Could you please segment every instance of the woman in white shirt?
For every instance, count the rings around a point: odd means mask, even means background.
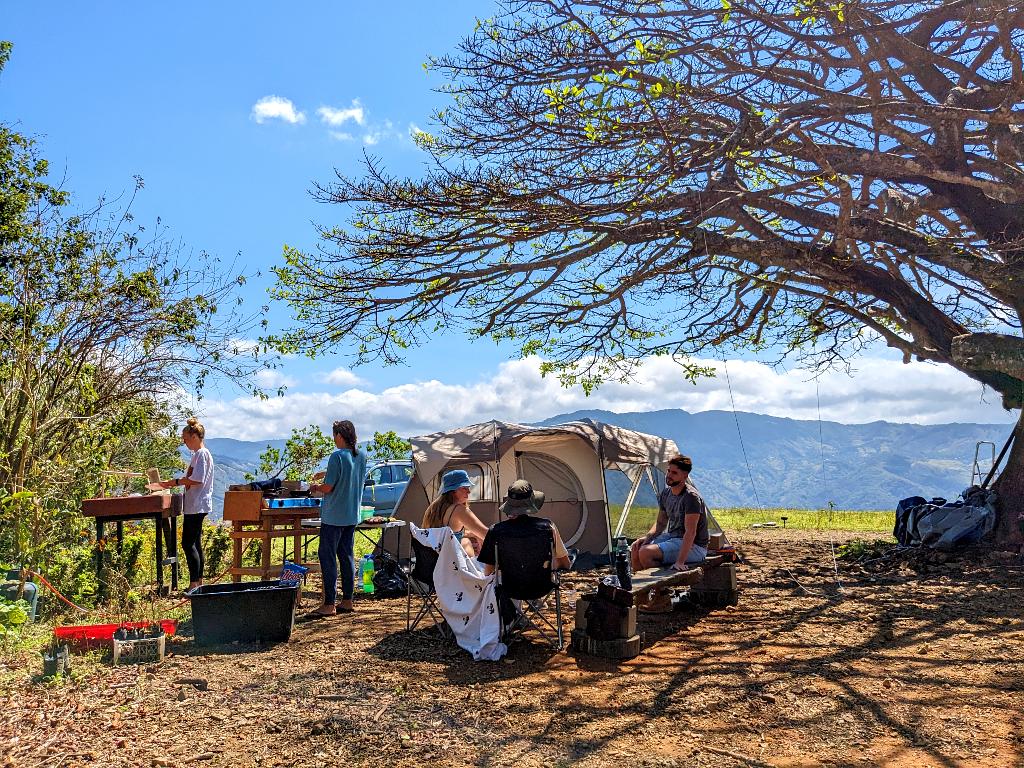
[[[182,442],[193,452],[187,471],[183,477],[163,482],[162,487],[184,486],[182,535],[181,540],[190,576],[189,589],[201,586],[204,566],[204,558],[202,550],[202,526],[204,518],[212,512],[212,504],[214,465],[211,453],[204,445],[205,427],[193,416],[187,422],[182,432]]]

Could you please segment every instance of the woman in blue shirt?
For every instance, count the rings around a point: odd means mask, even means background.
[[[357,447],[356,429],[351,421],[344,420],[333,423],[333,437],[337,449],[330,455],[322,484],[311,484],[311,491],[322,493],[320,536],[318,554],[323,580],[324,603],[315,613],[324,616],[353,612],[354,574],[355,565],[354,550],[354,533],[359,517],[363,485],[366,472],[367,454]],[[342,583],[342,600],[337,604],[337,580],[339,563]]]

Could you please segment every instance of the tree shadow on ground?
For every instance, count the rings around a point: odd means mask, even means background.
[[[863,765],[866,749],[876,765],[917,758],[941,766],[957,766],[987,716],[1005,708],[995,700],[1020,693],[1021,678],[997,674],[1010,659],[1000,651],[1002,624],[985,620],[1005,615],[1007,606],[999,601],[978,604],[978,593],[993,590],[993,571],[950,567],[940,583],[924,587],[905,573],[877,576],[839,570],[819,547],[777,569],[753,563],[746,576],[749,588],[740,609],[700,610],[645,617],[638,624],[648,640],[640,657],[619,662],[578,655],[571,657],[574,668],[587,677],[563,683],[556,675],[530,681],[535,698],[556,704],[547,724],[529,737],[511,732],[477,763],[489,766],[506,749],[518,749],[521,756],[548,754],[559,745],[574,744],[566,759],[576,761],[604,752],[613,744],[631,741],[665,718],[680,723],[679,734],[700,730],[692,745],[743,744],[760,750],[751,760],[765,758],[768,740],[790,733],[819,753],[858,755],[838,764]],[[605,676],[614,692],[579,698],[573,689]],[[978,722],[965,722],[962,714],[939,718],[938,711],[956,712],[966,699],[978,703]],[[527,700],[504,710],[512,720],[528,721],[534,706]],[[963,679],[959,667],[965,663],[983,672]],[[972,648],[958,643],[959,636],[970,634]],[[969,627],[962,626],[962,614],[973,617]],[[716,638],[712,622],[721,625]]]

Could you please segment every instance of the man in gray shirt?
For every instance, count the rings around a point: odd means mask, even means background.
[[[667,566],[684,571],[687,565],[705,560],[709,541],[707,508],[697,489],[688,481],[693,461],[687,456],[676,455],[669,460],[666,472],[666,487],[659,496],[659,511],[655,523],[647,534],[634,542],[631,548],[631,558],[634,571],[661,566]]]

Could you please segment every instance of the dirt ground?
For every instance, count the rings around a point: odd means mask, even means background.
[[[950,558],[914,556],[834,567],[830,534],[761,529],[738,537],[747,563],[738,570],[742,592],[738,607],[710,611],[688,607],[640,620],[648,646],[638,657],[619,663],[552,650],[537,642],[517,643],[501,663],[473,662],[465,651],[443,644],[431,629],[405,634],[405,599],[359,600],[356,614],[297,624],[290,644],[261,648],[233,646],[212,651],[196,649],[186,637],[175,639],[172,658],[151,667],[100,667],[76,683],[45,685],[25,680],[3,693],[0,714],[0,766],[23,768],[38,766],[199,766],[243,768],[273,766],[711,766],[1024,766],[1024,561],[1007,554]],[[597,578],[592,572],[569,578],[583,590]],[[834,534],[837,544],[853,534]]]

